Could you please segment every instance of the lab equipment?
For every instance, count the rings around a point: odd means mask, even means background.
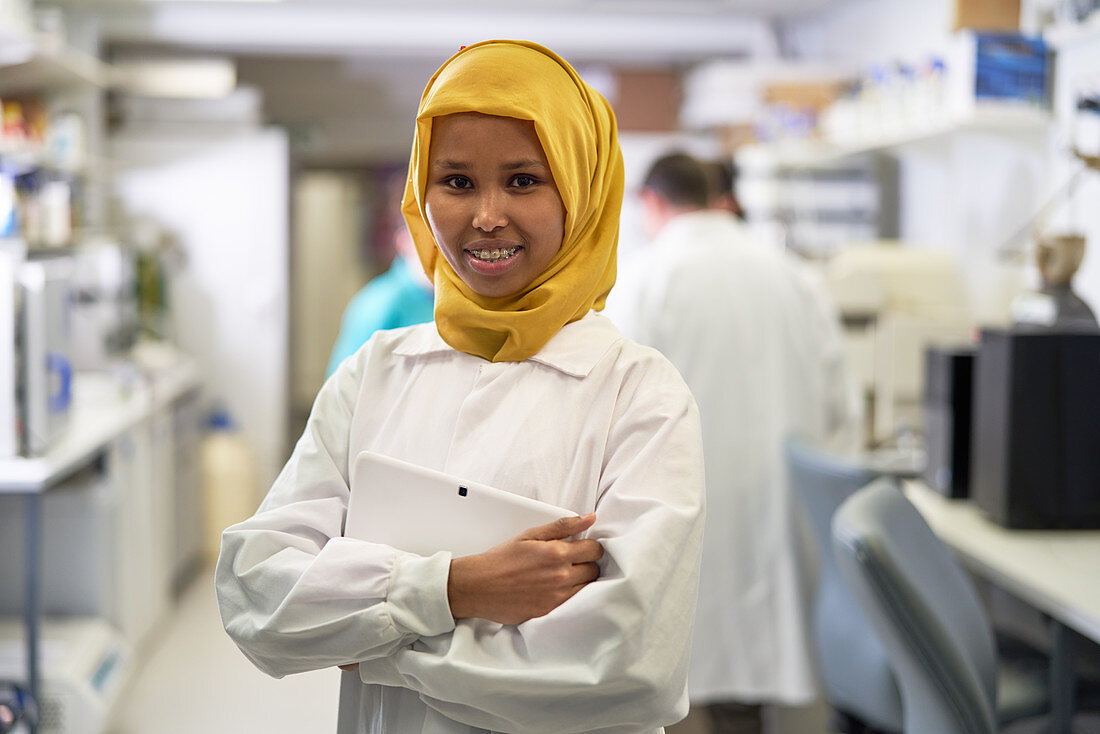
[[[0,351],[0,459],[18,455],[20,431],[18,427],[19,414],[16,397],[17,366],[14,348]],[[14,240],[0,240],[0,344],[15,344],[18,289],[17,280],[18,267],[22,259],[21,242]]]
[[[924,382],[924,351],[930,346],[969,343],[972,318],[960,265],[950,253],[889,241],[883,241],[861,246],[855,245],[838,252],[827,264],[826,278],[844,323],[847,363],[864,394],[867,442],[868,446],[889,445],[900,435],[921,425],[921,398]]]
[[[68,256],[38,256],[29,258],[19,266],[18,280],[22,295],[22,313],[18,317],[20,327],[15,341],[21,375],[16,382],[17,392],[22,392],[16,402],[22,409],[22,452],[29,456],[41,456],[63,435],[68,424],[72,393],[71,340],[71,301],[72,259]]]
[[[1040,38],[1011,33],[966,30],[956,33],[947,46],[945,60],[947,72],[946,100],[949,117],[956,119],[969,119],[982,110],[996,109],[1001,116],[1047,107],[1049,100],[1049,71],[1048,50],[1044,41]]]
[[[74,265],[72,315],[72,361],[74,369],[81,370],[105,369],[121,354],[135,344],[138,326],[138,314],[135,260],[130,250],[112,239],[104,238],[84,242],[73,250]]]
[[[932,346],[925,351],[925,376],[923,402],[924,438],[927,460],[922,477],[930,486],[947,497],[960,498],[969,496],[970,478],[972,408],[972,393],[974,349],[969,346],[952,348]]]
[[[975,502],[997,523],[1012,528],[1100,528],[1100,375],[1100,330],[1067,332],[1021,328],[983,330],[976,358],[971,494]]]
[[[1096,327],[1097,321],[1091,309],[1072,289],[1072,278],[1084,258],[1086,238],[1081,234],[1070,233],[1057,235],[1049,234],[1039,237],[1036,247],[1036,260],[1042,284],[1040,291],[1021,294],[1013,303],[1013,313],[1018,324],[1033,324],[1055,328]]]
[[[108,718],[117,701],[131,668],[131,653],[129,647],[112,627],[102,619],[75,617],[47,619],[42,628],[43,683],[37,704],[38,712],[37,734],[102,734],[106,729]],[[0,679],[19,679],[24,673],[24,629],[21,620],[3,617],[0,621]]]
[[[17,726],[32,727],[37,726],[37,708],[35,700],[28,690],[14,682],[0,680],[0,734],[9,734],[15,731]]]

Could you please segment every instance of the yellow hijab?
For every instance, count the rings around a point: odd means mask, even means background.
[[[522,361],[538,352],[563,325],[582,318],[591,309],[601,310],[616,277],[616,248],[624,183],[623,166],[613,111],[607,101],[583,80],[568,63],[547,48],[527,41],[490,40],[465,47],[443,64],[428,83],[420,103],[402,212],[414,239],[422,266],[435,285],[435,323],[442,338],[454,349],[493,361]],[[468,287],[439,252],[424,211],[432,118],[460,112],[474,112],[533,121],[566,212],[562,247],[542,273],[526,289],[512,296],[497,298],[483,297]]]

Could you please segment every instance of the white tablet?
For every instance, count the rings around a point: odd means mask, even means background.
[[[457,557],[481,552],[515,536],[526,529],[576,514],[563,508],[365,450],[357,456],[352,469],[350,498],[343,536],[385,544],[406,551],[426,556],[442,550],[449,550]]]

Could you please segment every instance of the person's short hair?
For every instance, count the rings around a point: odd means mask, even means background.
[[[708,175],[711,198],[726,196],[733,196],[735,192],[736,170],[732,161],[726,160],[709,160],[702,163]]]
[[[707,173],[703,165],[693,157],[684,153],[672,153],[660,157],[651,165],[643,181],[643,187],[652,190],[675,206],[705,208],[708,204],[710,193]]]
[[[704,161],[702,164],[708,175],[710,189],[709,208],[728,211],[734,214],[740,219],[745,220],[745,215],[736,194],[738,172],[735,164],[731,158]]]

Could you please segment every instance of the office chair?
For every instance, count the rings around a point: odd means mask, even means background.
[[[876,475],[862,466],[823,452],[796,438],[789,438],[785,445],[786,463],[793,493],[800,498],[814,532],[819,558],[818,576],[812,612],[812,626],[814,651],[826,699],[834,711],[832,727],[846,734],[885,733],[896,734],[902,730],[902,701],[886,652],[873,631],[869,622],[841,577],[833,557],[831,523],[834,512],[846,498],[873,480]]]
[[[900,684],[905,732],[948,734],[993,734],[1001,724],[1049,711],[1049,691],[1043,669],[1017,671],[1006,665],[999,668],[995,634],[973,587],[945,544],[937,538],[918,512],[893,483],[880,479],[845,500],[832,519],[834,557],[841,573],[881,639]]]

